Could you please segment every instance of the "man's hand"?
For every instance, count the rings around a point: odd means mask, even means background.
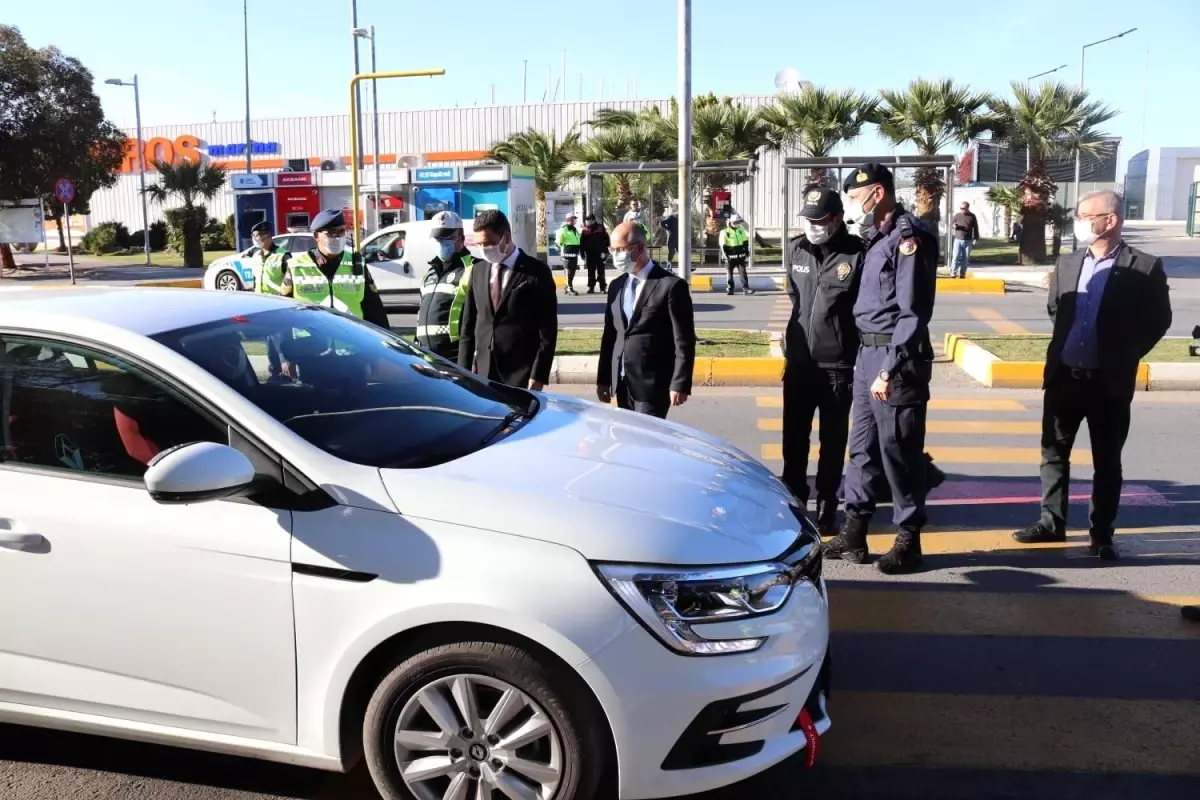
[[[294,381],[298,379],[298,371],[296,365],[289,361],[283,361],[280,366],[280,374]]]
[[[544,388],[544,384],[534,379],[530,380],[528,386],[529,390],[534,391],[541,392]]]
[[[596,388],[596,395],[599,402],[603,404],[611,404],[612,396],[610,388],[606,386],[598,385]]]
[[[671,406],[680,406],[686,403],[688,398],[687,394],[682,392],[670,391]]]
[[[875,399],[882,401],[886,401],[890,395],[891,387],[891,381],[885,381],[881,378],[877,377],[870,388],[871,394]]]

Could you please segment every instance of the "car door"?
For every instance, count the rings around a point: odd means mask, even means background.
[[[36,712],[71,712],[146,726],[160,726],[285,743],[295,743],[295,653],[290,560],[291,515],[243,500],[160,506],[145,491],[141,478],[152,456],[173,446],[204,440],[228,443],[229,428],[196,405],[166,379],[104,350],[51,339],[4,335],[0,337],[0,389],[4,412],[0,419],[0,608],[0,714],[8,703]]]

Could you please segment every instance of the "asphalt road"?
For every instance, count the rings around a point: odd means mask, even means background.
[[[1200,798],[1200,627],[1180,619],[1178,605],[1200,601],[1200,460],[1195,453],[1200,394],[1146,393],[1137,397],[1125,461],[1125,486],[1118,541],[1126,558],[1110,567],[1085,556],[1086,498],[1090,476],[1086,436],[1078,446],[1072,537],[1065,546],[1024,548],[1009,541],[1008,532],[1036,518],[1039,393],[977,390],[943,365],[939,366],[927,444],[950,478],[932,497],[931,526],[923,539],[928,570],[912,576],[886,579],[871,567],[829,563],[835,677],[830,709],[834,727],[822,743],[821,765],[811,772],[788,762],[755,781],[705,796],[705,800],[799,797],[906,800],[979,798],[1123,800],[1130,797],[1179,800]],[[71,735],[0,726],[0,797],[15,800],[375,800],[363,771],[334,775],[238,759]],[[768,389],[706,389],[672,415],[675,420],[714,432],[778,469],[779,393]],[[878,515],[873,553],[886,548],[889,512],[885,506]]]

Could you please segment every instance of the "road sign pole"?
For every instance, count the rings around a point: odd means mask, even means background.
[[[64,219],[66,223],[66,241],[69,260],[70,280],[72,285],[76,284],[75,271],[75,267],[73,257],[73,251],[71,237],[69,205],[64,202]]]

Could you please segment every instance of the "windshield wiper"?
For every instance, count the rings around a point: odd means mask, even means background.
[[[530,412],[518,410],[514,410],[507,415],[498,426],[481,440],[479,446],[481,448],[485,447],[491,443],[503,433],[511,428],[515,422],[523,418],[529,418],[533,416]]]

